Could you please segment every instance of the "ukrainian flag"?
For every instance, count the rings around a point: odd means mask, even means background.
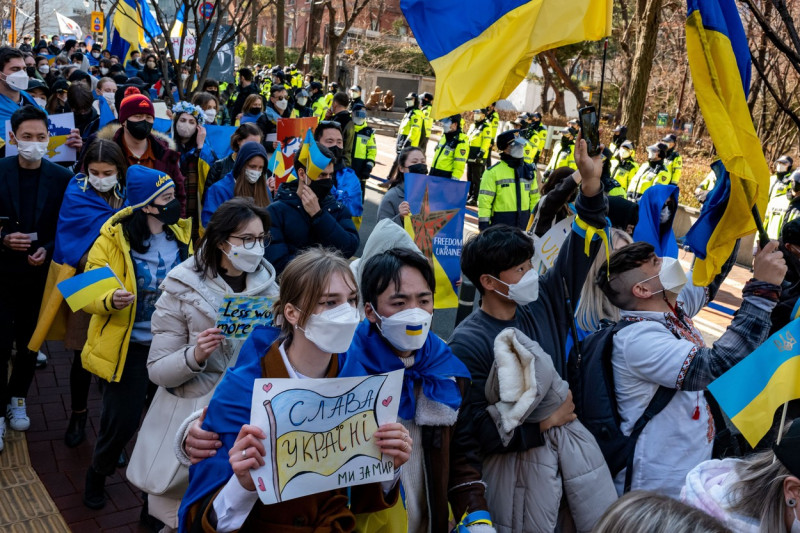
[[[411,336],[418,336],[422,334],[422,325],[407,325],[406,328],[406,335]]]
[[[724,168],[717,172],[720,176],[696,223],[685,239],[699,259],[695,262],[693,282],[698,285],[708,285],[720,271],[733,249],[736,239],[752,234],[756,228],[751,212],[755,204],[763,214],[767,204],[770,173],[747,104],[751,72],[750,52],[735,0],[688,0],[688,13],[686,25],[687,54],[698,102],[709,131]]]
[[[299,161],[303,165],[310,180],[316,180],[326,167],[330,164],[331,160],[323,155],[319,149],[316,142],[313,137],[312,131],[309,127],[302,146],[298,155]]]
[[[527,75],[533,58],[539,52],[585,40],[598,40],[611,34],[613,0],[401,0],[401,7],[418,43],[433,67],[436,75],[436,96],[431,114],[435,117],[443,117],[459,113],[466,109],[476,109],[509,95]]]
[[[708,386],[709,390],[713,395],[723,410],[751,445],[755,446],[770,429],[776,409],[788,401],[800,398],[800,320],[794,320],[767,340],[756,350]]]
[[[185,4],[181,4],[180,8],[177,13],[175,23],[171,29],[170,36],[172,38],[180,38],[183,33],[185,22]]]
[[[273,154],[268,164],[268,168],[275,178],[276,182],[276,187],[283,183],[297,179],[293,167],[294,155],[288,157],[283,152],[281,148],[281,144],[279,141],[277,148]]]
[[[131,50],[138,50],[146,46],[152,38],[162,34],[160,27],[148,8],[145,0],[121,0],[116,4],[117,10],[113,19],[113,30],[109,27],[109,34],[111,45],[109,49],[113,54],[118,56],[123,64],[127,63]]]
[[[103,296],[113,289],[123,287],[109,266],[105,266],[97,269],[93,269],[58,283],[57,287],[62,294],[66,302],[74,312],[81,309],[93,301]]]

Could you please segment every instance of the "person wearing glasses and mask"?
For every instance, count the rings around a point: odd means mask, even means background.
[[[326,146],[318,146],[323,159],[317,167],[322,169],[317,175],[313,170],[309,173],[300,157],[295,158],[294,167],[298,179],[286,182],[280,185],[273,201],[268,208],[272,223],[272,245],[266,249],[266,258],[276,269],[279,274],[296,255],[307,248],[318,245],[337,249],[344,257],[351,258],[358,248],[360,239],[349,209],[332,195],[335,156]]]
[[[196,255],[187,259],[169,272],[163,283],[163,288],[151,320],[153,337],[147,363],[150,380],[179,398],[205,398],[202,404],[195,404],[198,409],[204,407],[227,369],[235,365],[244,339],[226,338],[215,325],[221,302],[228,295],[259,297],[278,297],[275,269],[264,259],[265,246],[269,245],[270,218],[265,209],[257,206],[251,198],[233,198],[220,206],[214,213],[198,246]],[[181,498],[150,494],[148,498],[148,513],[174,530],[177,526],[177,513]],[[145,433],[146,421],[140,434],[143,439],[150,437]],[[164,445],[170,447],[174,435],[168,435],[169,442]]]
[[[250,197],[256,206],[264,208],[270,204],[265,173],[268,157],[263,145],[253,142],[247,142],[241,146],[235,161],[233,170],[209,188],[206,193],[201,216],[201,221],[204,227],[209,223],[215,211],[224,203],[234,197]]]
[[[275,150],[273,143],[277,141],[277,118],[296,118],[300,115],[294,108],[289,98],[286,87],[275,83],[270,89],[270,94],[264,114],[259,117],[256,122],[261,129],[264,135],[263,145],[270,154]]]

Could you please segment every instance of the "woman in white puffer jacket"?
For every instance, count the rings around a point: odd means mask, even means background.
[[[213,215],[198,246],[198,253],[170,271],[161,286],[162,292],[151,320],[153,337],[147,364],[150,380],[179,398],[196,398],[208,395],[215,388],[228,368],[234,365],[244,340],[225,338],[215,326],[220,305],[225,295],[269,297],[278,297],[275,269],[264,258],[264,246],[269,244],[270,219],[266,209],[256,207],[250,198],[233,198],[220,206]],[[177,528],[177,511],[181,500],[166,495],[156,496],[148,496],[148,512],[171,528]],[[172,435],[164,445],[172,449]],[[148,437],[140,434],[140,439]]]

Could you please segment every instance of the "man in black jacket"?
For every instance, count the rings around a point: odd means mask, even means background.
[[[248,68],[243,68],[239,70],[240,85],[236,99],[230,110],[232,120],[236,120],[238,116],[242,111],[242,107],[247,97],[252,94],[259,94],[258,88],[254,82],[254,77],[252,71]]]
[[[73,173],[66,169],[42,158],[47,152],[49,139],[47,115],[42,110],[32,106],[23,106],[11,116],[12,135],[10,142],[18,146],[19,155],[0,159],[0,216],[2,221],[0,255],[0,274],[6,283],[0,294],[0,399],[5,407],[9,426],[16,431],[26,431],[30,425],[25,401],[35,368],[36,354],[26,348],[35,328],[53,249],[60,207],[66,187]],[[7,376],[7,369],[14,341],[17,352],[10,381]],[[0,450],[2,450],[6,419],[0,417]]]

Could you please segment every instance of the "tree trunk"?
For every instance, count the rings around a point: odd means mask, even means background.
[[[285,17],[285,0],[276,0],[276,28],[275,37],[276,63],[279,65],[284,66],[285,60],[285,39],[284,35]]]
[[[646,0],[637,33],[636,47],[632,64],[630,85],[621,120],[628,128],[627,138],[638,144],[640,136],[644,109],[658,35],[658,21],[662,0]]]
[[[258,23],[258,2],[251,0],[251,21],[248,34],[243,65],[250,65],[253,63],[252,58],[254,45],[257,37]]]
[[[336,73],[337,71],[337,66],[336,64],[338,47],[342,40],[344,33],[340,36],[336,36],[334,26],[330,25],[328,33],[329,55],[328,70],[327,74],[329,83],[337,81]]]
[[[565,88],[574,94],[580,107],[585,107],[587,104],[582,92],[564,69],[556,57],[554,51],[550,50],[543,53],[548,63]]]
[[[34,15],[34,35],[36,40],[34,45],[38,44],[38,40],[41,39],[40,9],[40,0],[35,0]]]

